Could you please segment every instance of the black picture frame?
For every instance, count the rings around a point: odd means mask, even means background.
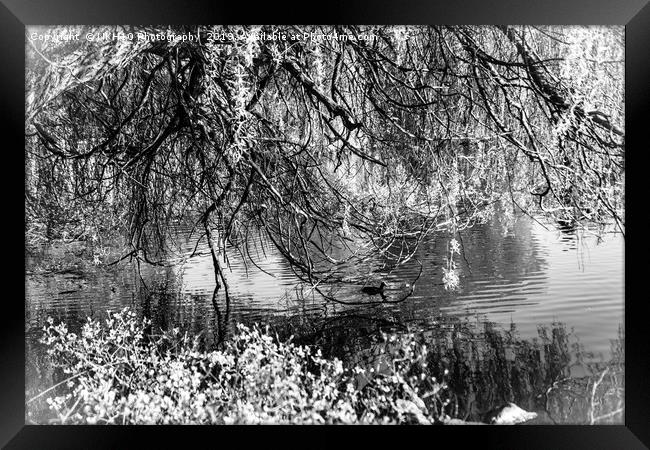
[[[434,2],[422,0],[396,1],[343,1],[293,5],[270,2],[260,5],[247,2],[174,2],[170,0],[117,0],[98,3],[76,0],[2,0],[0,7],[1,88],[3,136],[2,143],[4,166],[2,176],[6,215],[5,252],[3,319],[0,325],[2,357],[0,444],[8,448],[129,448],[138,446],[136,438],[151,448],[190,445],[198,438],[207,439],[211,446],[226,445],[225,435],[239,445],[262,438],[269,444],[307,448],[322,445],[330,446],[359,437],[364,446],[390,442],[416,446],[415,438],[427,446],[475,444],[484,448],[621,449],[649,448],[650,444],[650,355],[647,344],[647,297],[643,284],[648,269],[645,236],[644,200],[647,189],[642,183],[647,153],[644,131],[648,126],[645,115],[649,105],[650,65],[648,46],[650,42],[650,7],[645,0],[545,0],[525,2],[513,0]],[[421,427],[291,427],[153,427],[25,426],[24,351],[24,304],[19,303],[24,270],[20,237],[25,235],[19,218],[24,216],[24,198],[18,191],[24,168],[24,54],[26,25],[63,24],[128,24],[260,23],[437,24],[543,24],[626,25],[626,133],[628,142],[626,178],[625,309],[626,372],[625,376],[626,396],[625,425],[615,426]]]

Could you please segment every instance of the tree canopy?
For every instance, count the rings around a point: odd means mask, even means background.
[[[446,230],[456,231],[488,219],[498,206],[510,213],[547,214],[564,222],[614,223],[624,232],[623,29],[619,27],[449,26],[343,26],[87,27],[73,27],[83,39],[45,42],[29,38],[30,32],[54,32],[63,28],[29,28],[27,33],[26,108],[27,222],[38,223],[55,213],[88,226],[118,227],[129,238],[125,256],[156,263],[162,259],[167,226],[180,218],[191,218],[211,247],[218,288],[222,280],[225,248],[232,245],[243,258],[251,259],[248,246],[255,232],[270,240],[301,278],[314,284],[341,279],[342,268],[379,254],[395,265],[408,261],[425,235]],[[192,37],[188,39],[159,39],[166,33]]]

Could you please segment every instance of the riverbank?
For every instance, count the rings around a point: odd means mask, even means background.
[[[413,340],[395,340],[391,343],[403,357],[393,359],[390,368],[373,369],[345,368],[339,359],[323,359],[319,350],[278,340],[256,327],[250,328],[240,325],[233,339],[225,344],[222,349],[204,352],[198,350],[196,341],[175,331],[155,336],[149,333],[150,322],[138,320],[132,311],[125,309],[104,321],[88,320],[79,334],[71,333],[64,324],[48,323],[42,343],[48,347],[48,355],[66,376],[57,387],[41,394],[57,417],[53,422],[64,424],[133,424],[330,423],[436,423],[448,418],[445,408],[448,404],[446,382],[437,380],[427,370],[427,348]]]
[[[27,401],[30,408],[46,405],[53,414],[50,423],[59,424],[444,424],[478,424],[458,416],[457,398],[445,380],[446,372],[435,375],[428,346],[413,334],[385,336],[384,357],[373,367],[345,366],[338,358],[323,358],[320,350],[311,346],[294,344],[291,340],[282,342],[265,329],[240,325],[232,339],[213,350],[199,350],[198,340],[174,330],[156,335],[148,320],[139,320],[133,311],[125,309],[102,321],[88,319],[79,333],[70,332],[65,324],[48,321],[42,342],[52,363],[59,371],[60,382]],[[623,391],[616,386],[616,374],[612,371],[606,379],[607,371],[591,387],[593,394],[586,409],[593,419],[614,419],[623,411],[618,411],[616,401],[622,399]],[[537,415],[524,413],[503,423],[527,422]],[[556,384],[546,393],[552,399],[562,391],[562,385]]]

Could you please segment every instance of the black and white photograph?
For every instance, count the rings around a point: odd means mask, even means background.
[[[25,27],[25,425],[255,425],[259,424],[430,425],[623,425],[625,416],[625,27],[613,25],[173,25],[30,25]]]

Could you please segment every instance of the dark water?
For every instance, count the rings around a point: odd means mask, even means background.
[[[48,248],[44,254],[28,258],[26,283],[27,399],[53,383],[36,341],[48,315],[74,326],[87,317],[130,306],[153,319],[154,325],[164,328],[175,326],[203,336],[207,344],[230,333],[237,322],[270,324],[282,334],[294,333],[301,342],[320,345],[327,354],[338,356],[351,362],[370,365],[378,362],[381,331],[419,333],[431,346],[437,371],[446,376],[455,393],[459,415],[475,420],[500,402],[513,401],[525,408],[539,412],[542,423],[580,423],[579,407],[567,408],[562,394],[553,399],[549,388],[560,379],[568,391],[585,392],[591,379],[612,359],[622,363],[624,309],[623,238],[617,234],[606,234],[602,240],[589,233],[556,230],[523,216],[508,228],[496,220],[460,233],[461,255],[454,256],[460,275],[459,290],[446,290],[442,280],[450,236],[424,241],[413,261],[389,274],[372,274],[376,286],[382,280],[387,282],[386,301],[360,293],[362,285],[349,283],[330,288],[333,295],[345,304],[326,302],[312,291],[301,287],[285,261],[269,247],[258,242],[256,264],[245,266],[234,252],[230,255],[231,270],[226,273],[233,299],[228,307],[220,299],[219,314],[215,314],[211,299],[214,286],[212,263],[207,249],[199,247],[202,255],[188,258],[195,246],[194,239],[183,239],[168,268],[141,267],[141,275],[130,264],[53,274],[30,274],[37,263],[47,260],[73,258],[74,249]],[[396,304],[408,291],[407,284],[417,279],[413,295]],[[356,273],[370,272],[370,268],[358,267]],[[32,421],[41,415],[32,411]]]

